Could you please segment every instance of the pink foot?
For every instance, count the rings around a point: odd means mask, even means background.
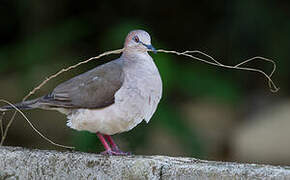
[[[132,155],[132,153],[130,152],[124,152],[120,150],[114,141],[111,136],[107,135],[104,135],[104,136],[109,142],[112,147],[111,149],[113,149],[111,150],[121,155]]]
[[[101,142],[106,150],[107,151],[105,151],[100,154],[104,155],[113,156],[111,155],[118,156],[122,156],[131,155],[131,153],[129,152],[122,152],[114,142],[112,138],[110,136],[106,135],[104,135],[105,137],[101,134],[100,133],[96,133]],[[106,141],[106,138],[112,146],[112,149]]]
[[[119,155],[124,155],[124,156],[128,155],[132,155],[132,153],[130,152],[124,152],[118,149],[116,150],[112,150],[115,152],[121,154]]]
[[[122,156],[131,155],[131,153],[129,152],[115,151],[111,150],[107,150],[100,153],[103,155],[114,156]]]

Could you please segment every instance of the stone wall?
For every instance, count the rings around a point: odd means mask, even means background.
[[[5,147],[0,147],[0,179],[266,179],[290,179],[290,167],[281,167],[268,165],[244,164],[229,162],[222,162],[208,161],[191,158],[181,157],[153,156],[111,156],[111,157],[94,154],[75,152],[62,152],[42,150],[33,150],[16,147]]]

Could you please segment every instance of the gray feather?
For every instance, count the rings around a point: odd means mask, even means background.
[[[102,65],[95,68],[85,73],[75,77],[57,86],[53,91],[53,92],[41,98],[39,102],[41,106],[55,107],[72,108],[100,108],[105,107],[114,103],[114,98],[115,94],[121,87],[124,81],[124,77],[122,67],[122,60],[118,59]]]
[[[14,104],[14,106],[18,108],[19,109],[25,110],[30,109],[36,108],[35,105],[38,101],[40,99],[34,99],[32,100],[26,101],[19,103]],[[7,111],[15,109],[13,106],[7,105],[8,106],[4,106],[0,107],[0,111]]]
[[[121,87],[124,81],[124,77],[122,67],[122,62],[120,58],[97,67],[87,72],[73,78],[59,85],[49,94],[45,96],[36,99],[15,104],[16,107],[20,109],[26,109],[41,108],[45,109],[56,108],[89,108],[100,108],[108,106],[114,103],[114,98],[115,94]],[[0,111],[6,111],[14,108],[11,106],[4,106],[0,107]]]

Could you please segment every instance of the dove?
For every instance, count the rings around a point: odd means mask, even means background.
[[[50,93],[44,96],[34,99],[15,104],[17,108],[25,110],[38,108],[46,110],[57,110],[67,116],[67,126],[75,130],[95,133],[105,148],[104,155],[128,155],[128,153],[121,151],[111,136],[117,134],[129,131],[144,120],[148,123],[156,110],[162,96],[162,82],[159,71],[148,51],[156,52],[155,48],[151,45],[151,39],[149,34],[143,30],[132,30],[126,37],[122,54],[118,59],[110,61],[60,84]],[[2,106],[0,111],[5,111],[13,109],[13,106]]]

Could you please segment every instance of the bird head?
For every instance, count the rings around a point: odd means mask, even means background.
[[[142,30],[133,30],[127,35],[124,46],[125,50],[131,50],[144,52],[151,51],[153,51],[155,54],[156,52],[155,48],[151,45],[151,40],[150,36],[146,31]]]

